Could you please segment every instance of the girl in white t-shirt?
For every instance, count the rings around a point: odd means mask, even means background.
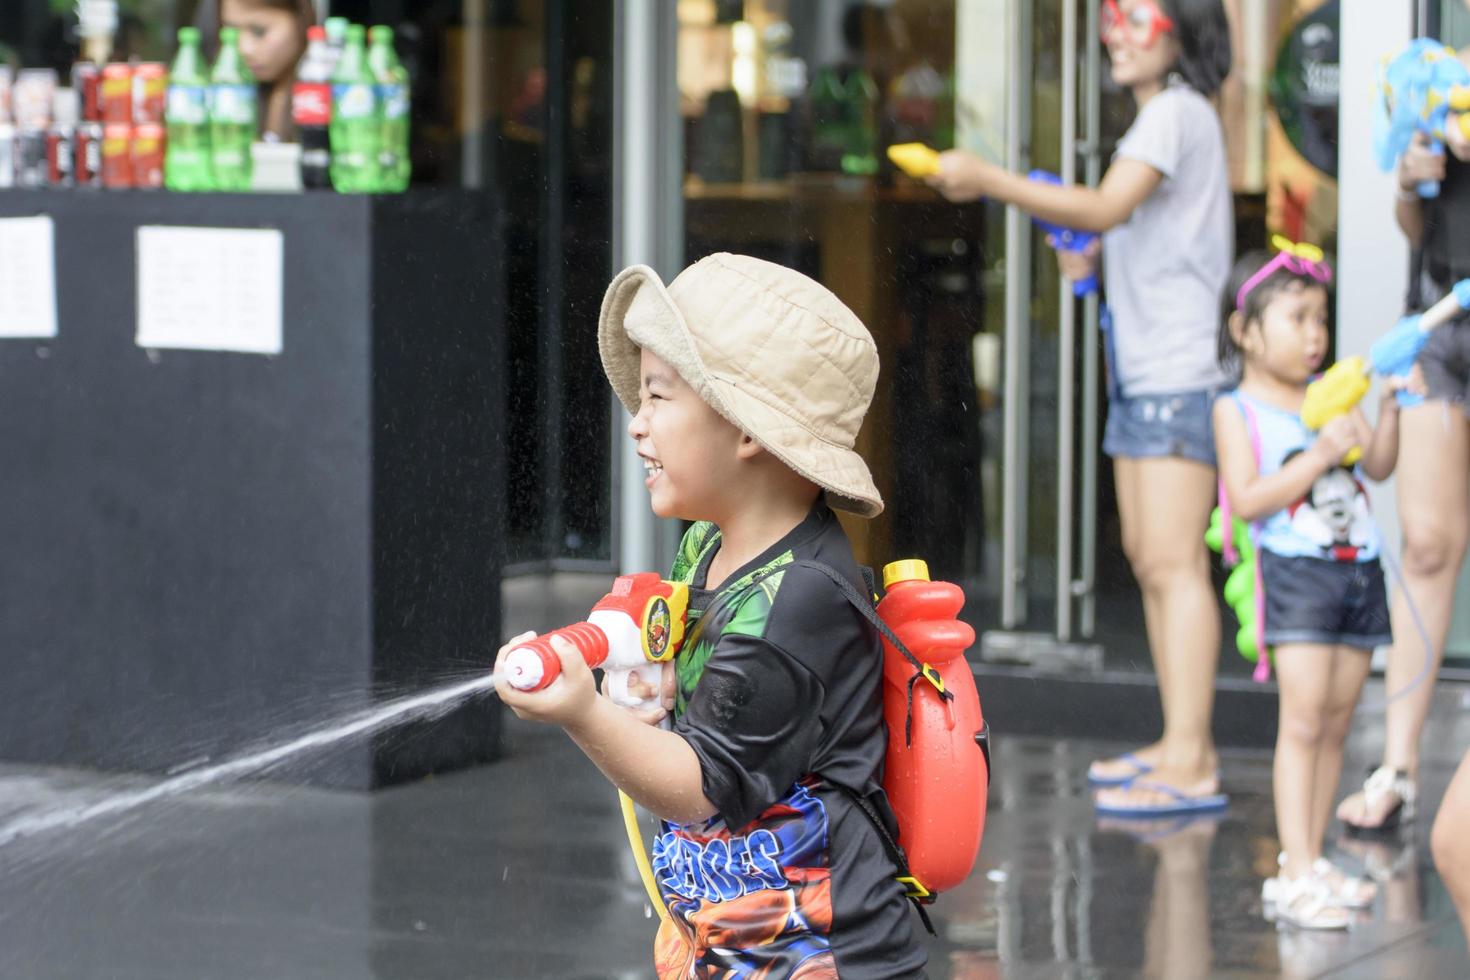
[[[1170,816],[1223,808],[1210,725],[1220,625],[1203,537],[1215,497],[1216,475],[1210,408],[1225,378],[1213,356],[1218,298],[1229,272],[1233,248],[1233,219],[1220,118],[1211,102],[1231,67],[1229,27],[1221,0],[1104,0],[1101,30],[1114,82],[1131,90],[1139,112],[1098,187],[1060,186],[1030,180],[964,151],[946,151],[930,184],[953,201],[987,197],[1012,205],[1055,225],[1102,234],[1101,246],[1084,253],[1058,253],[1063,274],[1075,281],[1091,276],[1101,253],[1106,253],[1105,283],[1110,309],[1110,406],[1103,448],[1114,460],[1123,545],[1143,592],[1145,621],[1163,704],[1164,732],[1160,741],[1115,759],[1097,761],[1089,771],[1100,811],[1131,817]]]

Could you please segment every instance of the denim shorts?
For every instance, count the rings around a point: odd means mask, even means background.
[[[1102,451],[1114,458],[1179,457],[1212,466],[1216,465],[1212,418],[1213,406],[1219,391],[1213,388],[1192,391],[1136,395],[1117,394],[1110,400]]]
[[[1363,562],[1336,561],[1309,557],[1285,557],[1263,550],[1258,554],[1265,596],[1264,639],[1269,646],[1294,643],[1345,645],[1366,650],[1390,644],[1392,638],[1383,571],[1377,559]]]

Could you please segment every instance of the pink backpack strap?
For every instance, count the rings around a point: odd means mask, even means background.
[[[1253,679],[1259,683],[1269,680],[1271,671],[1269,654],[1264,639],[1265,597],[1256,523],[1252,522],[1248,528],[1256,556],[1254,566],[1255,637],[1257,656]],[[1217,487],[1222,520],[1222,555],[1230,566],[1238,563],[1239,557],[1234,545],[1232,513],[1222,478]],[[1262,442],[1255,412],[1237,392],[1231,395],[1243,415],[1250,437],[1254,459],[1259,469],[1262,459]]]

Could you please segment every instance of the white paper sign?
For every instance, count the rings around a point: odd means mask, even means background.
[[[51,217],[44,216],[0,219],[0,338],[53,338],[57,336],[54,243],[54,226]]]
[[[167,348],[279,354],[282,349],[283,236],[279,230],[143,226],[137,230],[137,346],[148,348]]]

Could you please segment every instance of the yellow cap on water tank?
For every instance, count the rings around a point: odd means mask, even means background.
[[[883,570],[883,586],[886,591],[896,582],[909,581],[930,581],[930,574],[926,561],[919,559],[904,559],[889,563]]]

